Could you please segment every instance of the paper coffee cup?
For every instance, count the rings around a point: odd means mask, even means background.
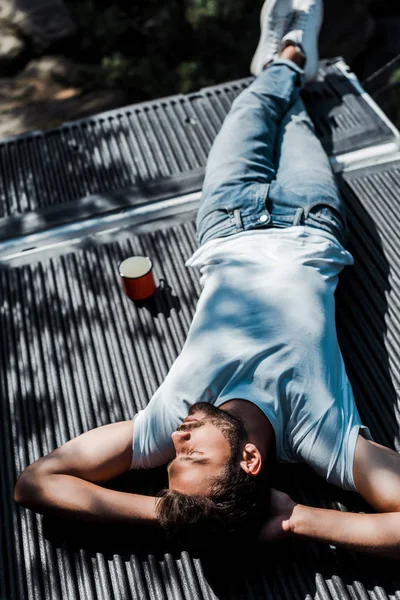
[[[133,300],[145,300],[154,294],[156,287],[153,271],[153,266],[152,262],[148,257],[140,256],[134,256],[126,259],[120,264],[119,269],[123,288],[126,295]]]

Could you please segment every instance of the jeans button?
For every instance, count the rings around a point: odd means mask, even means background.
[[[257,220],[261,223],[265,223],[269,221],[269,216],[268,216],[264,214]]]

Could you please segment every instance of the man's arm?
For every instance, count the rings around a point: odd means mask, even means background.
[[[319,509],[300,505],[296,505],[290,518],[288,528],[294,535],[360,551],[374,553],[393,558],[400,559],[400,513],[372,514],[363,514],[343,513],[339,511]]]
[[[265,540],[292,535],[366,552],[370,552],[394,558],[400,559],[400,456],[395,452],[378,444],[368,441],[359,435],[355,455],[353,473],[357,490],[373,508],[383,514],[358,514],[314,508],[294,503],[288,496],[279,492],[274,494],[272,519],[267,523],[261,534],[261,538]]]
[[[95,521],[156,524],[155,509],[156,498],[152,497],[137,495],[106,489],[97,484],[107,481],[129,470],[132,458],[133,421],[125,421],[97,428],[81,435],[60,447],[31,465],[20,475],[15,488],[15,502],[42,514],[52,514],[71,518]]]

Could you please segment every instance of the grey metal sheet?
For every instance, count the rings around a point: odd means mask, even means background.
[[[196,555],[140,530],[117,530],[47,521],[13,505],[12,492],[16,475],[30,462],[80,432],[104,423],[132,417],[145,404],[162,381],[185,340],[200,289],[197,273],[184,268],[184,263],[196,246],[193,221],[162,229],[162,222],[151,233],[129,230],[117,233],[113,241],[86,240],[84,249],[67,249],[57,256],[39,257],[35,263],[21,257],[19,265],[3,266],[0,272],[1,306],[0,366],[1,371],[0,444],[2,502],[0,506],[0,568],[5,569],[0,581],[1,597],[18,600],[71,599],[236,599],[393,599],[400,595],[398,564],[310,543],[289,544],[283,549],[258,548],[253,552],[258,558],[254,567],[237,565],[230,554],[214,556],[210,547]],[[343,273],[337,296],[339,337],[362,417],[376,440],[399,448],[398,362],[400,285],[396,233],[399,229],[400,165],[394,164],[344,175],[340,183],[348,205],[350,236],[349,245],[357,264]],[[328,486],[306,467],[285,467],[275,476],[278,483],[298,500],[318,506],[366,510],[357,496]],[[138,306],[128,301],[121,292],[117,270],[118,262],[131,253],[148,254],[154,259],[156,275],[163,283],[155,302]],[[126,478],[120,485],[149,491],[161,484],[162,472],[133,480]],[[243,558],[243,548],[233,548],[233,554]]]
[[[361,405],[361,411],[370,423],[371,430],[376,440],[393,446],[399,451],[399,407],[398,403],[399,375],[398,363],[399,347],[399,252],[398,247],[400,184],[400,163],[391,163],[344,174],[341,179],[341,189],[348,199],[348,218],[351,231],[350,248],[355,257],[355,267],[344,272],[339,297],[339,317],[353,323],[352,329],[353,341],[345,335],[346,341],[343,345],[349,371],[353,372],[354,388],[370,399]]]
[[[210,147],[235,97],[251,82],[250,78],[203,89],[198,93],[177,96],[130,106],[66,124],[58,129],[43,133],[39,132],[1,141],[0,146],[0,219],[75,201],[89,196],[106,194],[135,186],[140,189],[159,181],[204,167]],[[329,154],[337,154],[392,140],[393,133],[365,102],[343,74],[332,63],[321,62],[321,75],[324,79],[312,84],[303,95],[315,122],[320,137]]]
[[[334,60],[321,61],[318,80],[308,85],[303,94],[304,101],[312,117],[318,135],[327,153],[335,156],[345,153],[388,142],[394,141],[394,136],[392,131],[389,127],[355,89],[351,82],[336,65]]]

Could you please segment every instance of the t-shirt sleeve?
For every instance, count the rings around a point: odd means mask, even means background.
[[[175,456],[174,446],[171,437],[172,432],[175,431],[180,422],[178,417],[163,399],[163,385],[157,391],[146,408],[142,410],[134,417],[133,424],[133,432],[132,455],[131,469],[150,468],[154,468],[165,464]]]

